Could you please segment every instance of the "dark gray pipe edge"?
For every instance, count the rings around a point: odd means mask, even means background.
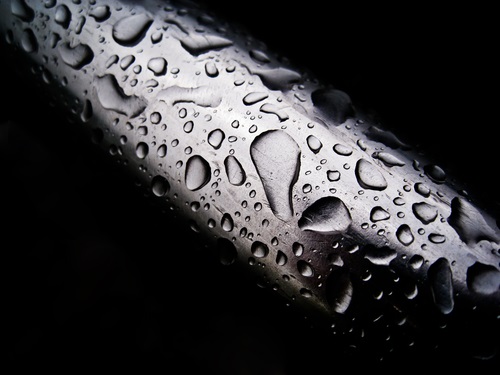
[[[289,64],[250,36],[189,3],[149,1],[137,5],[116,1],[96,3],[14,1],[0,1],[2,45],[46,91],[51,103],[67,113],[77,125],[138,180],[157,205],[212,244],[221,262],[258,278],[260,284],[274,291],[314,316],[328,321],[336,335],[350,335],[357,346],[382,344],[389,349],[412,346],[421,339],[433,342],[447,335],[454,339],[483,341],[480,353],[472,349],[474,357],[490,358],[497,353],[498,316],[500,312],[499,229],[488,212],[460,192],[460,186],[438,166],[370,118],[342,92],[318,82],[310,72]],[[461,347],[466,344],[448,339],[445,344]]]

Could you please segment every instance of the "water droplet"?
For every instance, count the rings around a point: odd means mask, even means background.
[[[152,20],[147,16],[143,14],[134,14],[121,19],[114,24],[112,30],[112,35],[114,39],[118,44],[129,47],[137,45],[144,37],[152,23]]]
[[[167,180],[163,177],[159,175],[156,175],[152,180],[151,184],[151,188],[154,195],[158,197],[161,197],[168,193],[169,189],[170,191],[170,186]]]
[[[22,32],[21,39],[21,46],[24,51],[28,53],[32,53],[37,52],[38,48],[38,43],[36,37],[34,33],[31,29],[26,29]]]
[[[280,122],[287,121],[285,120],[289,119],[289,115],[282,109],[275,105],[270,103],[264,103],[260,108],[261,112],[269,114],[273,114],[277,116]]]
[[[457,233],[462,241],[470,245],[478,242],[482,240],[486,240],[494,242],[500,242],[500,237],[490,225],[486,221],[481,212],[465,199],[460,197],[454,197],[451,202],[451,213],[447,220]]]
[[[234,43],[230,40],[219,36],[207,34],[196,34],[187,36],[181,40],[181,44],[184,49],[191,54],[195,56],[199,55],[206,52],[213,50],[218,50],[232,45]]]
[[[327,177],[329,181],[334,182],[340,180],[341,174],[338,170],[331,170],[327,171]]]
[[[208,142],[214,149],[218,149],[221,147],[222,143],[225,138],[225,134],[223,131],[219,129],[215,129],[208,134]]]
[[[232,231],[234,227],[234,223],[232,217],[227,213],[225,213],[222,218],[221,221],[221,226],[224,231],[228,232]]]
[[[446,241],[446,237],[444,235],[436,233],[430,233],[428,237],[429,241],[433,242],[431,243],[439,244],[443,243]]]
[[[400,166],[401,167],[405,165],[405,162],[400,159],[391,153],[385,152],[379,151],[381,152],[373,152],[372,157],[381,161],[388,167]]]
[[[396,230],[396,235],[398,239],[403,245],[408,246],[414,241],[414,237],[412,232],[410,228],[407,224],[403,224]]]
[[[267,63],[271,61],[269,57],[266,53],[261,50],[253,49],[254,50],[250,50],[249,53],[250,57],[256,61],[262,63]]]
[[[313,294],[309,289],[305,288],[301,288],[299,291],[302,296],[306,298],[312,298]]]
[[[444,183],[446,179],[446,174],[442,168],[436,165],[431,164],[429,165],[424,166],[424,171],[427,176],[433,181],[440,184],[440,183]]]
[[[88,122],[93,115],[93,110],[91,102],[87,99],[84,103],[81,114],[80,115],[81,121],[85,123]]]
[[[409,261],[408,265],[414,269],[418,269],[422,266],[424,262],[424,258],[422,256],[418,255],[413,255]]]
[[[385,145],[394,149],[400,148],[403,149],[410,149],[410,147],[406,144],[400,140],[391,132],[380,128],[375,126],[371,126],[365,131],[365,135],[370,139],[374,141],[383,143]]]
[[[152,58],[148,61],[147,66],[148,69],[153,72],[155,76],[162,76],[166,74],[167,70],[167,60],[162,57],[155,57],[157,58]]]
[[[306,140],[308,145],[308,146],[313,153],[318,153],[322,147],[323,146],[321,142],[318,138],[313,135],[309,135]]]
[[[419,182],[415,184],[414,188],[416,192],[425,197],[429,197],[431,192],[429,187],[423,183]]]
[[[309,277],[313,277],[314,275],[314,271],[310,264],[303,260],[299,260],[297,263],[297,269],[302,276]]]
[[[86,22],[86,18],[83,16],[78,16],[77,21],[75,27],[75,33],[79,35],[82,31],[84,27]]]
[[[110,6],[104,5],[100,6],[96,6],[90,13],[90,16],[94,18],[97,22],[102,22],[109,18],[111,14],[109,7]]]
[[[214,91],[212,87],[208,86],[190,87],[182,87],[174,85],[160,91],[157,97],[159,100],[163,101],[169,105],[174,105],[178,103],[194,103],[197,105],[204,107],[216,107],[221,103],[222,99],[221,94]]]
[[[60,54],[61,58],[65,64],[75,69],[80,69],[84,66],[88,64],[93,60],[94,56],[92,49],[88,45],[82,44],[78,44],[73,47],[68,43],[64,43],[59,45],[58,50]]]
[[[387,182],[381,172],[371,163],[364,159],[359,159],[356,165],[356,175],[359,185],[363,188],[367,189],[380,190],[384,190],[387,186]]]
[[[412,205],[412,209],[415,216],[418,219],[424,224],[428,224],[432,222],[437,218],[438,214],[437,208],[436,207],[425,202],[418,202],[420,203],[415,203]]]
[[[384,266],[389,266],[390,262],[397,257],[397,253],[395,250],[388,247],[387,246],[377,247],[368,244],[365,248],[365,255],[364,257],[374,264]]]
[[[380,206],[375,206],[371,211],[370,216],[370,220],[373,222],[381,221],[386,220],[390,218],[390,214]]]
[[[163,144],[159,146],[157,150],[157,155],[162,158],[166,156],[167,152],[167,146],[164,144]]]
[[[350,156],[352,153],[353,152],[351,148],[339,143],[338,143],[333,146],[333,151],[339,155],[344,156]]]
[[[263,258],[267,256],[269,252],[269,249],[267,245],[259,241],[254,241],[251,246],[251,251],[254,256],[258,258]]]
[[[191,121],[187,121],[183,126],[183,128],[184,132],[189,133],[193,131],[194,127],[194,122],[190,120]]]
[[[217,247],[219,258],[220,263],[224,265],[231,265],[236,261],[237,257],[237,251],[235,245],[229,240],[225,238],[219,238],[217,241]]]
[[[304,247],[301,243],[297,242],[294,242],[292,246],[292,250],[295,256],[300,257],[304,252]]]
[[[300,149],[295,140],[283,131],[277,130],[272,130],[263,133],[256,137],[251,145],[250,150],[252,160],[260,177],[271,209],[276,216],[281,219],[287,221],[293,217],[292,196],[292,188],[297,179],[300,167]]]
[[[335,312],[341,314],[345,313],[350,305],[353,295],[353,286],[349,272],[346,268],[340,267],[333,270],[328,276],[325,284],[326,290],[326,298],[328,303]]]
[[[146,106],[146,104],[144,100],[136,96],[127,96],[119,85],[116,79],[113,75],[107,74],[97,79],[97,94],[99,101],[104,108],[112,110],[130,117],[135,117],[142,113]]]
[[[67,29],[70,23],[71,19],[71,13],[69,9],[65,4],[57,6],[54,19],[56,20],[54,21],[63,27],[63,28]]]
[[[122,70],[126,70],[135,60],[135,56],[133,55],[127,55],[121,59],[120,66],[120,67]]]
[[[151,41],[154,45],[155,44],[159,43],[162,39],[163,37],[163,33],[160,31],[158,31],[151,34]],[[174,69],[172,69],[172,73],[175,74],[179,73],[178,72],[178,70],[174,71]]]
[[[246,179],[246,174],[243,168],[237,158],[231,155],[230,155],[225,158],[224,163],[226,174],[230,183],[236,186],[242,186]]]
[[[428,268],[428,275],[433,299],[436,306],[442,314],[448,314],[453,310],[454,306],[452,272],[450,265],[447,259],[443,258],[439,258]]]
[[[186,165],[185,180],[186,186],[189,190],[194,191],[200,189],[207,184],[210,180],[211,173],[211,169],[209,163],[205,159],[198,155],[194,155],[187,161]]]
[[[139,142],[136,147],[136,155],[139,159],[143,159],[148,155],[149,149],[148,145],[147,144],[143,142]]]
[[[323,233],[343,233],[347,231],[352,221],[349,211],[341,199],[334,197],[322,197],[309,206],[303,213],[298,222],[298,224],[301,230],[308,230]]]
[[[160,113],[158,112],[152,112],[150,116],[150,122],[155,125],[159,124],[161,121],[162,117]]]
[[[243,103],[248,106],[248,105],[252,105],[265,99],[268,97],[268,93],[264,92],[252,92],[248,94],[243,98]]]
[[[280,266],[284,266],[287,262],[288,259],[287,258],[286,254],[280,250],[277,251],[276,260],[276,264]]]
[[[467,285],[469,289],[477,293],[486,294],[492,294],[496,292],[500,289],[500,271],[496,267],[477,262],[470,266],[467,270]]]
[[[328,116],[333,121],[334,125],[339,125],[345,122],[349,118],[354,116],[354,108],[352,104],[351,99],[348,94],[343,91],[335,89],[326,88],[324,89],[319,89],[313,92],[311,96],[314,105]]]
[[[19,18],[23,21],[25,22],[29,22],[33,21],[35,14],[32,8],[27,5],[25,1],[26,0],[12,0],[11,3],[11,11],[13,15]]]
[[[263,84],[267,87],[272,90],[285,90],[290,89],[293,84],[298,82],[301,78],[301,75],[295,71],[286,68],[278,67],[279,68],[267,69],[256,69],[251,71],[251,73],[259,76]]]
[[[219,71],[217,67],[214,62],[210,61],[207,61],[205,65],[205,72],[208,77],[214,78],[218,76],[219,75]]]

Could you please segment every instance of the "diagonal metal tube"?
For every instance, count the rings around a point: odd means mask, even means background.
[[[68,114],[84,137],[91,137],[138,182],[160,210],[167,210],[173,219],[201,236],[223,265],[237,268],[314,318],[326,322],[338,335],[352,334],[356,346],[366,345],[410,348],[421,340],[434,343],[444,337],[447,346],[462,347],[455,339],[470,340],[472,336],[484,341],[484,351],[474,355],[490,359],[496,355],[500,304],[500,229],[487,209],[460,193],[460,188],[436,162],[417,152],[352,102],[347,93],[318,81],[311,72],[280,59],[258,41],[195,3],[153,0],[138,2],[111,0],[97,2],[0,0],[2,53],[19,62],[19,70],[32,76],[58,110]]]

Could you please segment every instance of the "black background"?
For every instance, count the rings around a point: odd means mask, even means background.
[[[327,373],[374,366],[370,359],[338,349],[330,338],[273,294],[258,288],[252,280],[241,280],[192,243],[192,233],[175,227],[144,198],[113,164],[103,160],[101,154],[79,139],[72,127],[40,98],[27,81],[21,81],[12,72],[11,63],[2,58],[2,86],[0,142],[2,241],[4,335],[12,365],[70,369],[108,365],[113,368],[156,365],[161,373],[272,374]],[[212,10],[244,28],[296,64],[307,67],[322,80],[348,92],[357,106],[376,110],[384,124],[409,144],[418,145],[494,210],[498,208],[497,105],[498,76],[493,10],[469,4],[441,8],[420,2],[394,6],[318,1],[299,2],[269,1],[236,2],[219,0],[206,2]],[[463,365],[462,358],[416,353],[411,361],[390,358],[378,365],[387,370],[408,366],[426,368],[430,360],[446,368]]]

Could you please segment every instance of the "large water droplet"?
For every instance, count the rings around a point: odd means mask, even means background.
[[[268,97],[268,93],[264,92],[252,92],[248,94],[243,98],[243,103],[246,105],[252,105],[265,99]]]
[[[31,29],[25,29],[22,34],[21,37],[21,46],[24,51],[28,53],[32,53],[37,52],[38,48],[38,43],[36,37],[34,33]]]
[[[152,21],[149,17],[144,14],[134,14],[121,19],[114,24],[112,31],[112,35],[115,41],[121,45],[126,46],[135,46],[143,39],[152,23]]]
[[[334,311],[341,314],[345,313],[351,303],[353,295],[353,286],[349,271],[345,268],[335,268],[328,276],[326,282],[326,298],[328,303]]]
[[[186,186],[189,190],[194,191],[199,189],[206,185],[210,180],[211,173],[211,169],[209,163],[205,159],[198,155],[194,155],[187,161],[186,165],[185,180]]]
[[[297,269],[301,275],[305,276],[306,277],[313,277],[314,275],[314,271],[311,265],[307,262],[303,260],[299,260],[297,263]]]
[[[384,177],[382,173],[371,163],[364,159],[359,159],[356,165],[356,169],[355,171],[358,182],[361,187],[367,189],[380,190],[384,190],[387,186],[387,182]]]
[[[119,85],[116,79],[113,75],[108,74],[97,79],[97,94],[99,101],[103,107],[131,117],[135,117],[142,113],[146,106],[146,102],[143,99],[136,96],[127,96]]]
[[[441,313],[448,314],[453,310],[454,306],[452,272],[449,262],[446,258],[439,258],[428,268],[428,275],[433,299],[436,306]]]
[[[269,252],[269,249],[267,245],[259,241],[254,241],[251,246],[251,251],[254,256],[258,258],[262,258],[267,256]]]
[[[486,294],[491,294],[497,292],[500,288],[500,271],[496,267],[477,262],[468,268],[467,273],[467,285],[469,289],[477,293]]]
[[[221,221],[221,226],[224,231],[229,232],[233,230],[234,226],[234,222],[230,214],[226,213],[224,213],[222,218]]]
[[[67,6],[63,4],[58,6],[57,6],[54,19],[55,19],[55,22],[62,26],[62,27],[66,29],[69,25],[71,21],[71,12]]]
[[[237,250],[234,244],[229,240],[225,238],[219,238],[217,241],[217,249],[220,263],[224,265],[231,265],[236,261],[237,257]]]
[[[94,56],[92,49],[88,45],[82,44],[78,44],[73,47],[68,43],[60,44],[58,48],[61,58],[65,64],[75,69],[79,69],[88,64],[93,60]]]
[[[170,186],[167,180],[163,177],[159,175],[157,175],[152,179],[151,184],[151,188],[154,195],[158,197],[161,197],[168,193],[169,189],[170,191]]]
[[[369,260],[372,263],[376,265],[389,266],[390,262],[397,257],[397,253],[395,250],[388,247],[387,246],[377,247],[371,245],[367,245],[364,249],[365,249],[365,258]]]
[[[219,36],[207,34],[197,34],[193,35],[190,35],[180,40],[183,48],[191,54],[195,56],[199,55],[208,51],[221,49],[232,45],[234,43],[230,40]]]
[[[285,90],[290,89],[293,84],[297,82],[301,79],[301,75],[295,71],[285,68],[280,67],[278,68],[258,70],[252,70],[251,73],[258,75],[261,79],[262,83],[267,87],[272,90]]]
[[[246,174],[243,168],[237,158],[232,155],[230,155],[225,158],[224,163],[226,174],[230,183],[236,186],[241,186],[245,182],[246,178]]]
[[[354,108],[351,99],[348,94],[340,90],[327,88],[325,89],[319,89],[313,92],[311,96],[314,105],[327,115],[332,120],[335,125],[339,125],[345,122],[349,118],[354,116]]]
[[[214,149],[218,149],[221,147],[222,143],[225,138],[225,134],[223,131],[219,129],[215,129],[208,134],[208,142]]]
[[[309,135],[306,140],[308,145],[308,146],[312,152],[316,154],[317,153],[321,150],[322,146],[323,146],[321,142],[318,138],[313,135]]]
[[[454,197],[451,202],[451,213],[447,220],[449,224],[453,227],[463,242],[472,245],[482,240],[486,240],[494,242],[500,242],[500,236],[486,221],[483,215],[471,203],[460,197]]]
[[[93,9],[90,13],[89,15],[94,18],[97,22],[102,22],[109,18],[111,14],[109,6],[105,5],[101,5],[103,6],[98,6]]]
[[[252,160],[261,179],[271,209],[276,216],[281,219],[286,221],[293,217],[292,199],[292,188],[297,179],[300,167],[300,149],[295,140],[282,130],[272,130],[263,133],[256,137],[251,145],[250,151]]]
[[[410,228],[407,224],[401,224],[403,225],[399,226],[396,232],[396,236],[401,243],[406,246],[408,246],[414,241],[414,237],[412,232]]]
[[[162,57],[155,57],[157,58],[152,58],[148,61],[147,66],[148,69],[153,72],[155,76],[162,76],[166,74],[167,70],[167,60]]]
[[[304,245],[298,242],[294,242],[292,246],[292,250],[295,256],[299,257],[303,255],[304,251]]]
[[[413,203],[412,208],[413,212],[415,216],[418,219],[424,224],[428,224],[432,222],[437,218],[438,214],[437,208],[434,206],[425,202],[424,202]]]
[[[342,200],[336,197],[322,197],[309,206],[303,213],[298,222],[300,229],[313,231],[327,234],[332,233],[343,233],[347,231],[352,221],[349,211]]]
[[[433,181],[440,184],[445,182],[446,178],[446,174],[444,170],[440,167],[436,165],[432,164],[431,164],[424,166],[424,171],[427,176]]]
[[[23,21],[25,22],[29,22],[33,21],[35,14],[32,8],[27,5],[25,1],[26,0],[12,0],[11,3],[11,11],[13,15],[19,18]]]
[[[373,222],[375,222],[389,219],[390,218],[390,214],[380,206],[375,206],[371,211],[370,216],[370,220]]]
[[[264,103],[260,108],[261,112],[269,114],[273,114],[277,116],[280,122],[286,121],[289,117],[288,113],[284,111],[284,110],[273,104],[269,103]]]

